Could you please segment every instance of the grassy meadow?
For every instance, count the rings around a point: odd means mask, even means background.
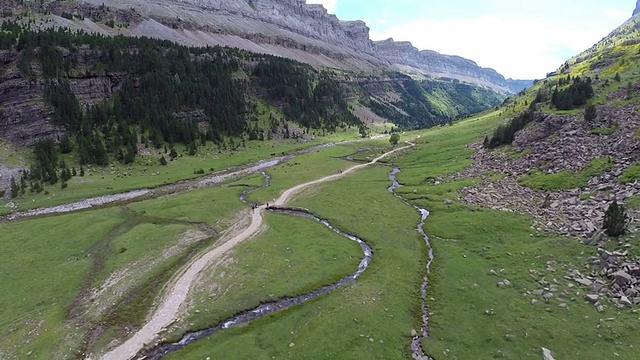
[[[47,359],[53,356],[61,358],[92,347],[102,348],[113,338],[125,335],[123,329],[140,326],[155,303],[155,299],[175,271],[198,252],[211,245],[228,226],[233,215],[246,208],[237,197],[245,187],[222,187],[196,190],[182,194],[132,204],[128,207],[115,207],[66,215],[45,217],[2,224],[3,230],[0,234],[0,272],[3,276],[0,289],[0,357],[10,359],[27,357]],[[83,343],[87,335],[98,327],[104,331],[89,345]],[[212,230],[204,234],[200,228],[201,224]]]
[[[46,186],[42,193],[31,193],[27,190],[25,194],[14,199],[0,198],[0,215],[11,212],[4,206],[11,202],[20,210],[54,206],[93,197],[119,193],[145,188],[153,188],[203,176],[232,167],[245,165],[261,160],[289,153],[325,143],[361,139],[356,129],[348,129],[304,142],[289,140],[280,142],[270,141],[246,141],[245,147],[239,146],[236,151],[219,149],[211,143],[201,147],[195,156],[188,156],[187,151],[179,146],[175,147],[180,157],[164,166],[160,165],[158,159],[162,156],[169,158],[161,149],[149,148],[147,155],[138,155],[132,164],[125,165],[115,162],[106,167],[85,167],[85,176],[77,176],[68,181],[68,187],[62,190],[59,184]],[[7,159],[9,164],[26,166],[25,161],[29,156],[24,150],[0,144],[0,159]],[[65,162],[80,172],[76,157],[72,155],[64,155]],[[197,174],[198,170],[203,170],[204,174]]]
[[[519,215],[463,205],[456,201],[458,189],[474,184],[472,179],[435,185],[429,180],[446,176],[467,166],[471,152],[465,144],[481,140],[497,123],[489,114],[484,120],[468,120],[453,126],[423,133],[416,150],[395,162],[403,169],[398,179],[406,186],[398,190],[414,203],[431,211],[425,229],[432,239],[436,257],[428,297],[431,316],[430,335],[423,343],[427,353],[437,358],[466,359],[539,359],[541,346],[550,348],[558,359],[600,359],[609,358],[636,359],[640,332],[634,311],[616,309],[611,302],[605,302],[606,310],[601,314],[582,299],[587,290],[564,278],[573,270],[589,272],[583,268],[597,249],[582,244],[578,239],[535,235],[529,219]],[[547,301],[533,294],[534,289],[547,289],[554,284],[559,289],[555,297]],[[598,171],[608,161],[595,161],[585,172]],[[508,279],[512,286],[499,288],[496,283]],[[628,235],[627,242],[633,242],[638,235]],[[452,205],[445,205],[444,199],[454,200]]]
[[[304,294],[333,283],[356,271],[363,254],[358,244],[345,238],[313,220],[290,216],[266,213],[266,221],[269,227],[267,231],[240,245],[224,260],[222,265],[211,268],[204,273],[192,292],[189,314],[180,328],[199,329],[208,327],[229,318],[238,312],[256,307],[261,303]],[[174,330],[174,336],[179,335]]]
[[[202,359],[208,356],[232,359],[254,358],[259,359],[283,358],[288,359],[310,358],[315,359],[368,359],[372,358],[391,359],[411,357],[409,347],[411,330],[419,326],[419,292],[422,275],[420,269],[426,265],[426,245],[415,229],[420,214],[388,193],[390,167],[380,165],[362,170],[337,181],[324,184],[301,194],[292,204],[309,209],[321,217],[328,219],[337,227],[362,237],[373,247],[374,257],[370,267],[355,283],[319,299],[255,322],[243,328],[228,330],[201,341],[167,358],[174,359]],[[324,270],[325,275],[328,280],[332,271]]]
[[[470,166],[473,150],[468,146],[490,134],[503,118],[497,110],[445,127],[403,134],[400,141],[415,140],[416,147],[388,160],[401,168],[399,193],[432,213],[425,226],[436,255],[429,286],[430,336],[422,341],[427,353],[439,359],[540,359],[540,347],[550,348],[558,359],[636,359],[640,339],[637,315],[605,301],[606,311],[599,313],[582,299],[587,290],[565,278],[573,269],[582,271],[595,250],[576,239],[538,235],[525,216],[464,205],[457,201],[459,189],[474,185],[478,179],[450,180],[452,175]],[[215,188],[200,189],[131,204],[79,213],[3,223],[0,241],[0,358],[43,358],[77,356],[80,351],[103,351],[113,338],[122,338],[142,324],[165,286],[180,267],[217,240],[249,210],[238,198],[242,191],[263,185],[263,177],[258,174]],[[388,192],[390,165],[379,164],[302,192],[291,202],[368,241],[375,253],[369,269],[354,283],[319,299],[257,321],[245,327],[224,331],[168,357],[172,359],[224,358],[229,359],[389,359],[410,358],[411,331],[420,327],[420,289],[427,259],[427,247],[416,230],[420,214]],[[175,340],[184,331],[204,328],[260,303],[309,292],[354,272],[363,254],[358,246],[312,220],[266,213],[267,230],[236,248],[219,266],[205,270],[191,294],[185,316],[163,335]],[[75,178],[65,191],[18,200],[21,209],[56,204],[91,196],[160,185],[196,176],[193,169],[217,170],[294,150],[302,145],[292,143],[276,148],[256,148],[230,156],[181,157],[165,167],[143,162]],[[366,161],[390,148],[387,138],[341,145],[300,156],[267,172],[272,176],[272,186],[251,194],[251,201],[266,203],[294,185],[336,173],[355,164],[343,157],[356,153],[354,160]],[[536,172],[521,180],[533,188],[560,189],[574,186],[610,165],[607,159],[598,159],[582,172],[558,179]],[[554,297],[546,301],[532,291],[557,287]],[[633,233],[610,249],[639,240]],[[628,208],[640,207],[637,197],[628,200]],[[96,328],[103,332],[83,343]],[[624,178],[637,179],[635,167]],[[497,287],[497,282],[509,280],[511,286]],[[91,301],[87,295],[98,292]]]

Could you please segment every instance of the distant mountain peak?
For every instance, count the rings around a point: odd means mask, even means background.
[[[635,11],[634,9],[633,16],[634,16],[640,13],[640,0],[638,0],[636,6]]]

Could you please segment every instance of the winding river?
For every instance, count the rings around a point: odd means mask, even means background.
[[[356,281],[359,276],[367,269],[373,257],[373,250],[363,239],[343,231],[334,226],[328,221],[318,217],[307,210],[280,206],[266,208],[273,213],[304,217],[318,222],[350,240],[358,243],[363,251],[363,257],[356,271],[352,274],[343,278],[339,282],[321,288],[309,293],[294,297],[287,297],[275,302],[263,304],[253,309],[242,312],[210,328],[185,334],[178,342],[166,344],[161,344],[151,350],[139,353],[136,358],[158,360],[169,354],[180,350],[202,339],[206,338],[226,329],[234,327],[244,326],[256,320],[321,297]],[[414,359],[422,360],[431,358],[426,355],[421,343],[422,338],[428,336],[428,327],[429,315],[426,303],[428,282],[428,277],[434,257],[429,238],[423,229],[425,222],[429,215],[428,211],[411,204],[408,200],[395,192],[401,186],[397,180],[397,175],[401,170],[396,167],[389,174],[392,185],[388,190],[407,205],[416,209],[421,214],[421,220],[417,227],[417,231],[422,235],[428,248],[429,259],[426,266],[427,274],[424,278],[421,288],[422,301],[421,306],[423,323],[420,334],[413,335],[411,347]],[[245,204],[252,207],[258,205],[246,199],[251,193],[269,187],[271,178],[267,173],[261,172],[265,180],[263,186],[243,192],[240,197]]]
[[[287,297],[277,301],[263,304],[253,309],[242,312],[210,328],[185,334],[178,342],[167,344],[162,344],[149,351],[139,353],[135,358],[158,360],[171,353],[180,350],[197,341],[229,328],[247,325],[256,320],[307,302],[316,299],[356,281],[359,276],[368,268],[373,256],[373,250],[363,239],[343,231],[332,225],[329,221],[319,218],[307,210],[278,206],[266,208],[272,213],[297,216],[311,219],[320,223],[337,233],[359,244],[363,252],[363,257],[356,271],[352,274],[343,278],[335,284],[329,285],[309,293],[294,297]],[[270,185],[270,176],[262,171],[266,183],[261,187],[243,192],[240,199],[246,204],[253,207],[255,204],[247,200],[247,196],[253,192],[266,188]]]
[[[389,175],[392,185],[388,190],[407,205],[416,209],[421,214],[421,220],[417,227],[417,231],[422,235],[428,248],[428,261],[426,267],[426,273],[421,288],[422,303],[421,304],[423,324],[422,322],[421,334],[415,334],[412,338],[412,349],[414,359],[418,360],[431,359],[428,355],[426,355],[421,342],[421,339],[428,336],[429,311],[426,303],[427,295],[427,291],[429,283],[429,276],[434,258],[434,255],[430,240],[424,229],[425,222],[430,214],[428,210],[416,206],[412,204],[405,198],[394,191],[403,186],[397,181],[397,176],[400,172],[399,168],[395,167]]]
[[[413,147],[413,143],[408,142],[407,146],[396,148],[377,157],[369,162],[351,167],[339,173],[297,185],[283,192],[271,207],[254,204],[247,200],[247,196],[256,189],[244,192],[241,197],[242,201],[253,208],[250,225],[225,243],[209,251],[189,264],[177,277],[174,284],[170,286],[164,299],[148,322],[130,338],[101,357],[106,360],[118,360],[134,358],[159,359],[170,353],[181,349],[198,340],[228,328],[245,325],[257,319],[315,299],[354,282],[366,270],[372,259],[373,252],[370,246],[362,239],[338,229],[327,221],[316,216],[307,210],[287,207],[286,203],[295,195],[311,186],[339,179],[348,174],[376,163],[380,160],[396,152]],[[162,344],[150,349],[145,349],[145,344],[151,343],[166,326],[173,322],[180,306],[185,300],[189,289],[194,282],[198,273],[208,266],[212,260],[221,256],[242,242],[254,236],[260,232],[264,221],[262,215],[262,211],[270,211],[274,213],[304,217],[318,222],[350,240],[358,243],[363,251],[363,257],[356,271],[352,274],[331,285],[323,287],[310,293],[265,304],[239,314],[221,322],[212,328],[186,334],[179,342],[168,344]],[[426,334],[426,326],[427,315],[425,303],[427,282],[425,277],[423,288],[423,311],[425,318],[422,334]],[[423,353],[420,344],[420,336],[415,336],[413,341],[414,357]],[[428,212],[420,208],[422,219],[418,229],[423,235],[429,246],[429,240],[422,230]],[[270,185],[270,179],[260,167],[267,165],[263,163],[258,167],[253,167],[250,172],[262,171],[265,178],[264,188]],[[394,185],[388,190],[393,191],[400,186],[395,179],[395,175],[400,170],[393,170],[391,178]],[[396,194],[403,201],[410,205],[407,200]],[[431,263],[431,259],[427,266],[429,270]],[[434,256],[430,251],[430,259]],[[199,184],[205,186],[210,184]]]

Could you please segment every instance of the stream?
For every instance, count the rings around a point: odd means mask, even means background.
[[[171,353],[180,350],[197,341],[229,328],[244,326],[256,320],[321,297],[356,281],[359,276],[367,269],[372,259],[373,249],[362,239],[338,229],[329,222],[314,215],[307,210],[287,207],[270,207],[266,209],[273,213],[303,217],[319,222],[333,231],[359,244],[363,252],[363,257],[356,271],[352,274],[343,278],[335,284],[329,285],[309,293],[294,297],[288,297],[274,302],[262,304],[253,309],[242,312],[208,329],[186,333],[178,342],[167,344],[161,344],[148,351],[143,351],[136,356],[137,359],[147,359],[158,360]],[[246,198],[253,192],[266,188],[270,185],[270,176],[262,171],[266,183],[261,187],[245,191],[240,197],[243,202],[249,206],[255,205]]]
[[[421,302],[422,316],[422,324],[421,333],[413,336],[411,345],[414,359],[418,360],[431,359],[428,355],[426,355],[421,342],[421,339],[428,336],[429,311],[426,304],[428,283],[428,277],[430,273],[432,264],[434,259],[434,255],[430,240],[424,229],[425,222],[430,214],[428,210],[416,206],[412,204],[405,198],[394,191],[403,186],[397,181],[397,174],[399,174],[401,170],[399,168],[395,167],[389,175],[392,185],[388,190],[407,205],[416,209],[421,214],[421,220],[416,229],[423,237],[429,250],[428,251],[428,261],[426,265],[426,273],[421,288],[422,304]]]

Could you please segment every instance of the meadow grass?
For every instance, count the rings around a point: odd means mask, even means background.
[[[631,166],[622,174],[622,175],[618,181],[622,184],[627,184],[635,182],[640,180],[640,164],[635,164]]]
[[[178,268],[215,239],[186,242],[181,244],[177,241],[186,230],[198,230],[197,223],[207,223],[219,232],[227,228],[225,221],[245,207],[237,197],[247,186],[232,186],[217,188],[197,189],[186,193],[131,204],[127,210],[116,207],[79,213],[25,220],[13,223],[5,223],[0,238],[0,273],[4,275],[0,287],[0,332],[7,335],[0,340],[1,352],[22,358],[30,351],[33,358],[51,358],[52,354],[62,357],[76,352],[80,347],[86,331],[91,328],[90,323],[99,324],[105,331],[96,346],[104,346],[114,337],[121,336],[123,327],[136,327],[142,324],[163,286]],[[112,274],[122,273],[124,279],[80,309],[83,315],[70,322],[69,313],[78,295],[92,288],[99,288]],[[168,248],[174,248],[169,255],[164,254]],[[80,329],[77,324],[87,325]]]
[[[153,188],[186,180],[205,176],[196,172],[202,169],[206,175],[216,171],[252,163],[264,159],[274,157],[328,142],[336,142],[348,140],[359,140],[357,129],[348,129],[305,142],[290,140],[281,142],[265,141],[247,141],[245,147],[239,147],[237,151],[225,150],[219,151],[211,142],[201,148],[196,156],[187,156],[185,150],[177,147],[178,153],[182,155],[165,166],[160,165],[158,159],[164,155],[168,160],[168,155],[163,153],[162,149],[149,149],[151,155],[138,155],[133,163],[126,165],[115,163],[105,167],[89,166],[85,167],[85,177],[77,176],[68,181],[68,187],[62,190],[60,184],[46,187],[42,193],[31,193],[27,190],[25,194],[13,199],[5,199],[0,202],[0,207],[11,201],[21,210],[59,205],[92,197],[113,194],[145,188]],[[80,168],[74,156],[66,156],[66,162],[70,167],[74,166],[78,172]]]
[[[271,177],[271,185],[267,188],[256,192],[248,196],[250,200],[260,203],[264,203],[272,201],[287,189],[292,187],[298,184],[310,181],[329,175],[335,174],[352,166],[354,164],[342,158],[355,152],[354,149],[344,146],[336,146],[317,151],[313,153],[301,155],[288,162],[266,171]]]
[[[630,198],[625,202],[625,206],[630,209],[634,209],[639,210],[640,208],[640,195],[636,195]]]
[[[335,182],[327,183],[300,195],[292,204],[309,209],[321,217],[329,219],[335,226],[366,239],[374,251],[374,258],[369,268],[356,283],[319,299],[255,322],[243,328],[226,331],[204,340],[168,357],[172,359],[198,359],[214,356],[227,359],[270,359],[274,357],[288,359],[312,358],[317,359],[393,359],[410,357],[409,349],[411,330],[418,327],[420,285],[426,261],[426,245],[415,229],[420,214],[387,192],[389,167],[377,166],[359,171]]]
[[[0,331],[3,335],[0,339],[0,349],[14,354],[18,357],[49,358],[55,349],[66,346],[60,342],[72,330],[66,326],[67,312],[81,288],[86,276],[92,271],[92,260],[89,254],[89,248],[97,241],[104,238],[122,220],[119,208],[12,223],[5,223],[0,234],[0,273],[2,277],[0,284]]]
[[[23,165],[26,160],[30,158],[30,156],[25,148],[22,148],[13,144],[6,140],[0,138],[0,164],[10,167],[14,167]]]
[[[588,292],[565,278],[574,269],[582,271],[590,256],[595,254],[596,248],[583,245],[576,239],[551,236],[537,236],[532,233],[531,220],[523,216],[464,205],[454,200],[450,206],[442,200],[456,198],[459,190],[474,183],[472,179],[434,185],[424,180],[436,177],[444,178],[452,169],[460,169],[468,164],[464,144],[481,140],[491,121],[480,123],[476,120],[423,134],[415,151],[396,160],[403,171],[398,178],[406,185],[398,191],[416,204],[432,211],[425,228],[432,240],[436,257],[429,290],[430,336],[422,341],[427,353],[436,358],[469,359],[539,359],[541,347],[551,348],[556,358],[569,359],[635,358],[639,331],[636,316],[629,310],[619,310],[606,300],[607,310],[602,315],[583,300],[583,295]],[[557,282],[560,291],[548,302],[527,293]],[[592,175],[609,166],[607,161],[598,160],[584,172]],[[507,278],[514,285],[499,289],[497,283]],[[631,241],[638,235],[630,235],[627,241]]]
[[[198,329],[213,325],[231,317],[238,312],[256,307],[262,303],[308,293],[325,285],[336,283],[342,278],[356,271],[363,254],[359,245],[312,220],[286,215],[277,215],[266,212],[265,217],[269,229],[255,238],[237,247],[223,264],[207,270],[199,284],[192,293],[192,307],[186,321],[191,329]]]
[[[263,182],[261,175],[253,176],[254,181],[240,180],[221,187],[196,189],[175,195],[129,204],[128,208],[142,215],[178,221],[209,224],[219,231],[226,227],[220,221],[231,217],[234,213],[249,208],[242,203],[239,197],[244,190],[260,186]]]

